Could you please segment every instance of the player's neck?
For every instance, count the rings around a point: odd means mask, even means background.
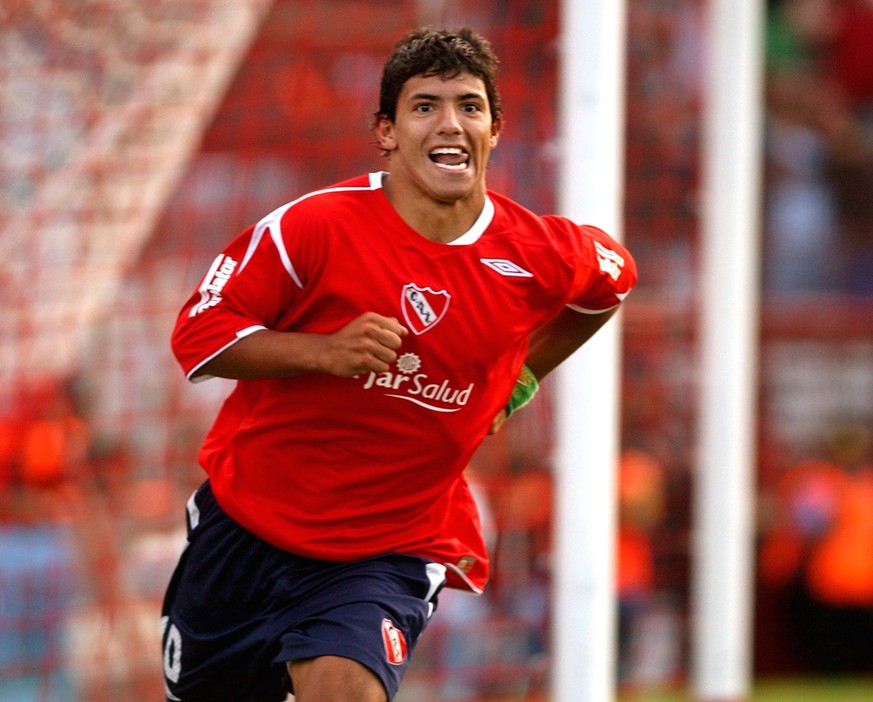
[[[459,200],[445,202],[437,200],[412,188],[405,188],[397,182],[392,183],[390,177],[383,181],[383,190],[397,213],[410,227],[422,236],[437,243],[449,243],[459,238],[473,226],[483,210],[486,198],[484,190]]]

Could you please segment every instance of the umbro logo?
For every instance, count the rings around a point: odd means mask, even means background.
[[[481,258],[480,261],[501,275],[509,277],[519,277],[532,278],[533,274],[514,263],[506,259]]]

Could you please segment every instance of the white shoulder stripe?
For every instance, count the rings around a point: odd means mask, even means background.
[[[257,223],[254,229],[248,248],[239,268],[239,273],[245,268],[261,241],[265,232],[269,230],[272,239],[279,253],[283,266],[299,288],[303,288],[302,283],[296,272],[285,247],[281,234],[281,219],[290,208],[303,201],[315,196],[335,192],[370,191],[382,188],[382,172],[369,173],[369,186],[351,186],[322,189],[308,193],[295,200],[280,207],[268,214]]]

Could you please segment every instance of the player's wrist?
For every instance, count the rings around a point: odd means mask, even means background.
[[[525,365],[523,365],[505,409],[507,418],[527,404],[532,400],[539,388],[539,384],[537,379],[531,370]]]

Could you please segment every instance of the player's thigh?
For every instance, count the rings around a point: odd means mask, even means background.
[[[288,667],[294,690],[295,702],[386,702],[387,696],[381,680],[365,666],[351,659],[335,656],[321,656],[315,658],[289,662]]]

